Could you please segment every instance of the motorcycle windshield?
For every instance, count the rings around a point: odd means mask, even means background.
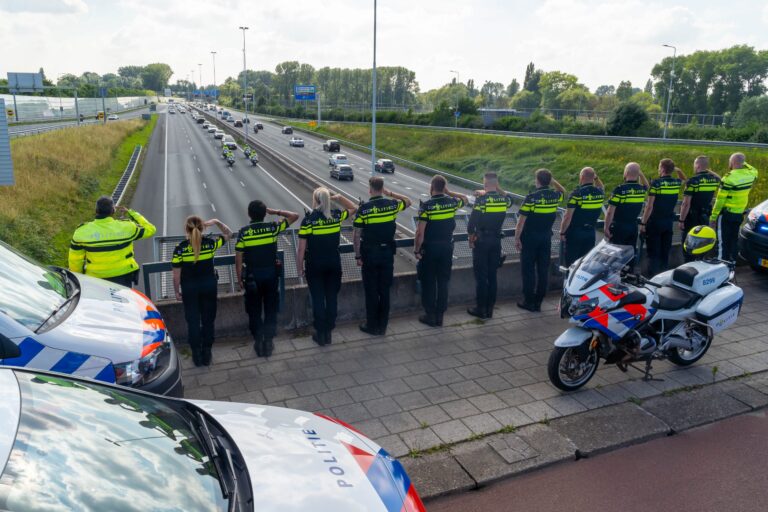
[[[586,255],[579,265],[577,271],[593,276],[581,286],[581,290],[591,287],[594,283],[600,280],[608,282],[617,281],[621,271],[634,257],[634,249],[630,246],[617,245],[611,244],[603,240]]]

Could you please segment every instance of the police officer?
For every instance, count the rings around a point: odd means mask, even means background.
[[[640,232],[645,234],[649,263],[648,270],[650,275],[654,276],[668,268],[669,256],[671,249],[675,216],[675,209],[685,176],[671,159],[665,158],[659,162],[659,178],[653,180],[650,185],[648,200],[640,225]],[[677,172],[677,176],[672,175]]]
[[[69,252],[69,270],[100,278],[128,287],[137,281],[139,266],[134,257],[133,242],[138,239],[153,237],[157,228],[136,211],[119,206],[116,211],[122,216],[127,216],[128,220],[119,220],[113,217],[116,210],[112,198],[108,196],[102,196],[97,200],[95,220],[80,225],[73,234]]]
[[[536,190],[526,196],[519,210],[519,218],[515,230],[515,247],[521,254],[521,263],[524,300],[516,305],[521,308],[533,312],[539,312],[548,287],[548,278],[551,255],[552,226],[557,214],[557,208],[563,199],[565,189],[553,177],[548,169],[539,169],[535,172]]]
[[[353,239],[357,264],[362,267],[362,279],[365,292],[366,322],[360,325],[360,330],[370,335],[385,335],[388,323],[390,304],[390,289],[393,278],[395,246],[394,238],[396,227],[396,215],[411,206],[411,200],[407,197],[385,189],[383,178],[377,176],[369,178],[369,189],[370,199],[359,206],[356,217],[353,224],[355,228]]]
[[[414,252],[418,262],[418,272],[421,285],[421,296],[425,314],[419,317],[420,322],[432,327],[443,326],[443,316],[447,308],[448,294],[448,286],[451,274],[453,253],[453,232],[455,228],[455,212],[467,203],[467,196],[449,191],[444,176],[434,175],[430,185],[430,199],[421,203],[418,215],[418,224],[414,244]]]
[[[744,153],[733,153],[729,160],[729,172],[724,176],[720,185],[710,219],[711,224],[716,228],[719,241],[718,258],[729,261],[736,261],[738,254],[738,234],[749,199],[751,189],[758,177],[758,170],[746,162]]]
[[[483,319],[492,318],[497,292],[497,271],[501,264],[501,250],[502,228],[506,215],[506,211],[512,206],[512,198],[500,188],[497,173],[489,172],[484,175],[483,182],[483,189],[476,192],[476,197],[468,223],[467,228],[473,259],[473,268],[476,285],[476,304],[474,308],[466,309],[468,314]]]
[[[217,307],[217,280],[213,263],[215,252],[232,236],[232,231],[216,218],[204,222],[199,216],[191,216],[186,219],[185,226],[186,239],[177,245],[172,255],[173,281],[176,299],[183,303],[188,332],[188,341],[192,351],[192,356],[195,366],[210,365],[211,359],[211,349],[214,339],[214,325]],[[214,237],[203,235],[204,228],[215,225],[221,230],[222,235]]]
[[[647,196],[649,182],[642,172],[638,163],[630,162],[624,167],[624,182],[614,188],[608,202],[608,207],[605,218],[604,229],[605,236],[611,243],[619,245],[629,245],[636,249],[638,232],[638,220]]]
[[[683,199],[680,209],[679,220],[679,226],[685,239],[690,230],[697,226],[708,225],[712,207],[712,200],[720,184],[720,177],[714,172],[709,169],[709,159],[705,156],[699,156],[694,161],[694,168],[695,174],[686,181]],[[683,250],[685,261],[692,261],[693,255],[688,251]]]
[[[566,266],[570,266],[573,262],[587,254],[595,245],[595,225],[602,211],[603,202],[605,197],[603,184],[592,167],[586,167],[581,170],[579,178],[579,185],[571,194],[567,203],[567,210],[561,222],[560,231],[561,241],[565,241],[565,254]]]
[[[248,214],[251,222],[239,230],[236,245],[236,274],[240,289],[245,289],[245,308],[249,318],[249,327],[254,339],[254,348],[258,357],[270,357],[274,348],[273,341],[276,331],[276,322],[278,302],[278,271],[277,248],[278,235],[298,219],[299,214],[289,211],[268,209],[263,201],[255,200],[248,204]],[[280,220],[266,222],[264,219],[267,214],[280,216]]]
[[[315,190],[313,194],[313,210],[307,213],[301,224],[299,232],[299,243],[296,262],[298,274],[306,276],[312,303],[315,333],[311,337],[320,346],[332,344],[332,331],[335,327],[337,312],[337,298],[341,285],[342,270],[339,249],[341,226],[342,222],[355,213],[357,209],[353,202],[341,195],[331,195],[327,188],[322,187]],[[331,200],[342,204],[343,209],[331,209]]]

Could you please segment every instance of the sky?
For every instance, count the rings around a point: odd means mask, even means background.
[[[768,2],[757,0],[482,0],[378,0],[377,63],[381,66],[402,65],[414,71],[422,92],[449,82],[458,70],[461,82],[473,78],[478,89],[486,79],[507,84],[514,78],[522,82],[527,64],[533,61],[538,69],[571,72],[592,90],[603,84],[615,85],[626,79],[641,88],[650,76],[651,67],[672,52],[661,44],[674,44],[682,54],[745,44],[768,50]],[[43,67],[51,80],[64,73],[116,72],[118,66],[165,62],[175,70],[171,82],[194,75],[194,82],[213,83],[212,51],[216,51],[216,82],[243,70],[243,34],[237,27],[246,25],[246,55],[248,69],[274,69],[277,62],[296,60],[320,66],[371,68],[373,48],[373,1],[363,0],[0,0],[0,77],[9,72],[31,72]]]

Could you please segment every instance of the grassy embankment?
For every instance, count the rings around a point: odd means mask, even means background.
[[[648,177],[656,177],[659,159],[671,158],[690,176],[694,158],[699,155],[710,156],[712,169],[721,174],[725,172],[730,154],[741,149],[747,156],[747,160],[761,171],[761,176],[751,195],[751,203],[755,204],[768,198],[768,151],[748,148],[673,145],[661,143],[638,143],[506,137],[494,135],[435,131],[426,129],[379,126],[377,130],[377,149],[435,168],[478,181],[485,171],[496,171],[501,175],[504,186],[515,192],[526,193],[533,187],[532,171],[541,167],[549,168],[567,189],[577,186],[579,169],[585,166],[594,167],[610,189],[622,180],[623,166],[630,161],[638,161]],[[369,126],[326,123],[315,131],[329,137],[337,137],[366,145],[370,144],[370,130]],[[295,124],[305,129],[307,125]]]
[[[154,114],[151,121],[136,119],[60,130],[11,140],[11,149],[16,185],[9,187],[0,187],[0,239],[43,263],[66,265],[69,242],[73,231],[80,223],[92,219],[95,200],[101,195],[111,195],[137,143],[146,147],[158,118]]]

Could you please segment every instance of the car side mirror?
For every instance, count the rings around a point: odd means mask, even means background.
[[[21,353],[19,346],[10,339],[4,335],[0,334],[0,359],[4,359],[15,358],[20,357]]]

